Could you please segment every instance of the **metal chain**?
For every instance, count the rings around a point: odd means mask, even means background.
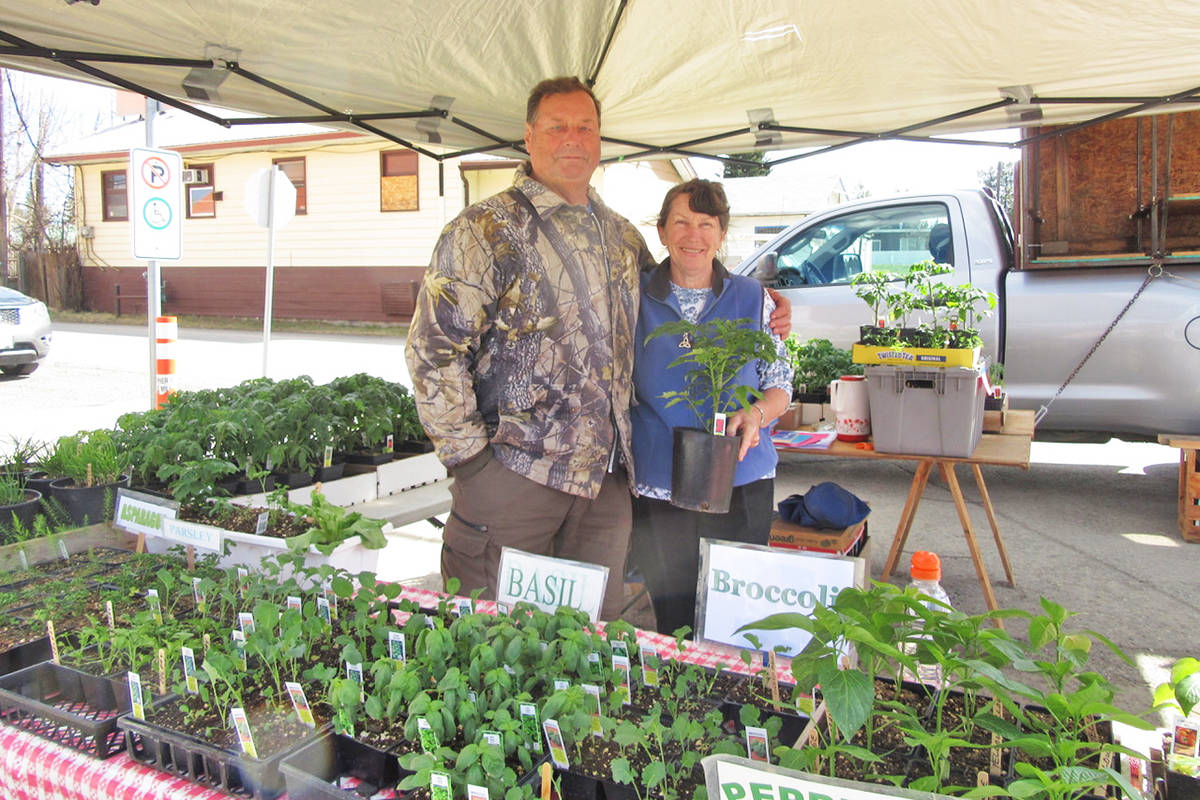
[[[1148,267],[1146,277],[1141,285],[1085,355],[1047,403],[1039,407],[1034,420],[1035,427],[1043,420],[1049,409],[1097,350],[1152,281],[1163,274],[1163,268],[1161,262],[1157,260]]]

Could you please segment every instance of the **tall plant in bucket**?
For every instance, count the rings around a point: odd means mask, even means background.
[[[688,368],[682,390],[665,392],[660,396],[667,401],[667,408],[683,402],[694,411],[698,424],[696,428],[675,428],[673,432],[672,504],[687,509],[713,513],[726,513],[729,508],[740,440],[724,435],[723,415],[747,408],[759,395],[756,389],[738,382],[739,373],[752,361],[773,362],[777,355],[772,338],[746,318],[734,320],[718,319],[697,323],[681,320],[664,323],[648,335],[647,340],[662,336],[679,337],[683,352],[668,365],[669,370],[681,365]]]

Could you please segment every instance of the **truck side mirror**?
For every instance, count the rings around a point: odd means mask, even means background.
[[[761,283],[767,286],[775,286],[778,280],[778,253],[773,250],[763,254],[756,267],[754,273],[754,277],[758,279]]]

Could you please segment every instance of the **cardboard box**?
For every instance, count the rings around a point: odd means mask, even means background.
[[[810,550],[843,554],[852,549],[861,537],[865,535],[866,519],[843,530],[831,529],[819,529],[800,526],[777,518],[773,521],[769,539],[770,546],[792,549]]]

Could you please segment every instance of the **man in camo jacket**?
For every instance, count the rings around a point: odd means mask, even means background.
[[[518,169],[513,187],[464,210],[442,233],[420,290],[405,352],[421,421],[454,479],[451,514],[443,533],[442,574],[460,579],[462,594],[485,586],[484,598],[495,598],[501,547],[608,566],[609,576],[601,617],[615,619],[621,608],[625,560],[631,525],[630,493],[632,458],[629,446],[633,348],[640,270],[654,262],[635,226],[605,206],[587,184],[600,159],[599,105],[591,91],[575,77],[540,82],[529,96],[524,140],[530,159]]]

